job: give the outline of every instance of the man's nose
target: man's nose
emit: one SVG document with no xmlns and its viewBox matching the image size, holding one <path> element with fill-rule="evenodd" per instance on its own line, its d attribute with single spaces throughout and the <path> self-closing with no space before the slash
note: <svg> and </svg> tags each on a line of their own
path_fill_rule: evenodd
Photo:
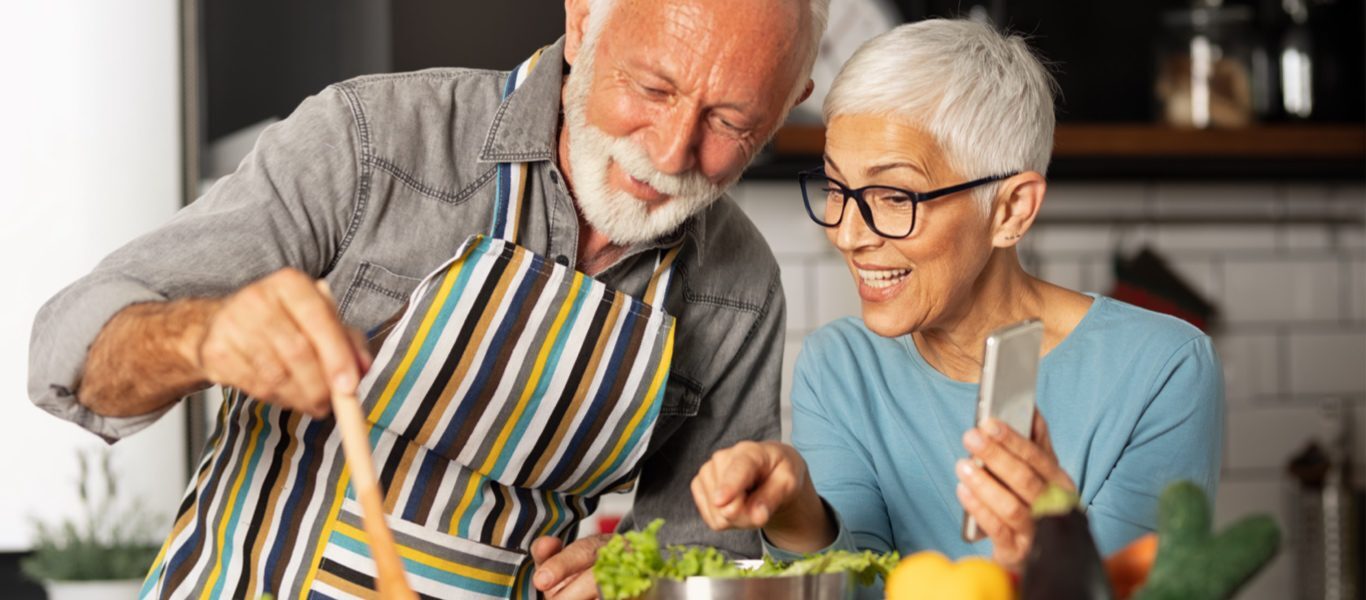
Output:
<svg viewBox="0 0 1366 600">
<path fill-rule="evenodd" d="M 700 117 L 695 107 L 677 106 L 666 117 L 655 123 L 649 145 L 647 149 L 656 168 L 662 172 L 675 175 L 686 173 L 697 166 L 697 151 L 700 139 Z"/>
</svg>

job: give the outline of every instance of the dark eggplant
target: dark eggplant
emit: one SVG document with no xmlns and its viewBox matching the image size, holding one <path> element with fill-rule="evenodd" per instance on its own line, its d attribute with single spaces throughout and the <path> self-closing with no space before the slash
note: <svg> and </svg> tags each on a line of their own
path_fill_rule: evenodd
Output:
<svg viewBox="0 0 1366 600">
<path fill-rule="evenodd" d="M 1024 564 L 1020 600 L 1112 600 L 1113 596 L 1102 560 L 1090 531 L 1088 519 L 1081 510 L 1077 495 L 1052 485 L 1033 504 L 1035 529 L 1033 541 Z"/>
</svg>

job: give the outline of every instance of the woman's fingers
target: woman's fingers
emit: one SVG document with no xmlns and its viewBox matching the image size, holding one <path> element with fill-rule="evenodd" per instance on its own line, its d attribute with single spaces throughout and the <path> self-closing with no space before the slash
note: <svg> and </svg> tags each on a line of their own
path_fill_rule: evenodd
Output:
<svg viewBox="0 0 1366 600">
<path fill-rule="evenodd" d="M 752 492 L 746 508 L 749 521 L 756 526 L 761 527 L 767 524 L 775 509 L 784 504 L 792 497 L 798 487 L 797 477 L 790 465 L 785 463 L 778 468 L 772 471 L 759 488 Z"/>
<path fill-rule="evenodd" d="M 746 494 L 742 493 L 735 495 L 723 494 L 718 491 L 722 488 L 721 480 L 725 465 L 714 459 L 704 465 L 690 486 L 695 504 L 704 522 L 712 529 L 718 531 L 748 527 L 744 520 L 742 508 L 746 500 Z M 727 498 L 724 504 L 720 504 L 715 500 L 719 497 Z"/>
<path fill-rule="evenodd" d="M 1017 570 L 1030 546 L 1033 533 L 1033 522 L 1027 517 L 1023 519 L 1012 519 L 1002 515 L 999 508 L 994 507 L 991 502 L 979 495 L 970 484 L 961 481 L 957 487 L 957 495 L 965 510 L 977 523 L 979 527 L 992 542 L 994 560 L 1009 570 Z"/>
<path fill-rule="evenodd" d="M 1031 439 L 1046 453 L 1051 456 L 1056 456 L 1047 424 L 1041 412 L 1036 409 L 1034 415 L 1032 427 Z"/>
<path fill-rule="evenodd" d="M 960 482 L 956 489 L 956 493 L 967 514 L 973 518 L 983 533 L 996 544 L 1007 544 L 1012 546 L 1017 534 L 1006 520 L 997 514 L 976 495 L 967 484 Z"/>
<path fill-rule="evenodd" d="M 989 422 L 985 427 L 971 429 L 963 435 L 963 443 L 973 457 L 979 460 L 985 468 L 1015 494 L 1027 502 L 1032 502 L 1046 487 L 1046 482 L 1033 464 L 1005 444 L 1001 438 L 985 435 L 993 423 Z"/>
<path fill-rule="evenodd" d="M 717 452 L 699 471 L 690 488 L 703 520 L 713 529 L 749 529 L 761 527 L 768 523 L 776 510 L 788 503 L 805 479 L 805 467 L 794 450 L 777 443 L 742 442 L 734 447 Z"/>
<path fill-rule="evenodd" d="M 718 452 L 713 460 L 717 474 L 716 487 L 713 491 L 712 500 L 727 518 L 734 519 L 740 516 L 751 489 L 756 487 L 768 475 L 762 450 L 754 443 L 752 446 L 743 445 Z"/>
<path fill-rule="evenodd" d="M 1033 440 L 1027 439 L 1011 429 L 995 421 L 990 421 L 988 425 L 994 424 L 1002 432 L 998 437 L 999 441 L 1013 453 L 1029 464 L 1047 481 L 1070 491 L 1075 491 L 1075 484 L 1059 463 L 1050 439 L 1047 424 L 1041 413 L 1036 410 L 1034 415 L 1033 432 Z"/>
<path fill-rule="evenodd" d="M 692 481 L 690 486 L 695 505 L 704 522 L 712 529 L 717 531 L 728 529 L 727 523 L 717 515 L 717 508 L 712 500 L 712 492 L 715 486 L 714 481 L 714 465 L 709 461 L 699 471 Z"/>
<path fill-rule="evenodd" d="M 983 461 L 991 472 L 1004 482 L 1021 497 L 1031 502 L 1051 483 L 1075 492 L 1075 485 L 1059 464 L 1050 446 L 1044 447 L 1027 439 L 998 421 L 988 420 L 982 427 L 969 430 L 964 437 L 964 444 L 973 455 Z M 1036 423 L 1042 421 L 1036 415 Z"/>
<path fill-rule="evenodd" d="M 1059 464 L 1043 417 L 1036 410 L 1031 429 L 1032 439 L 1028 439 L 996 420 L 989 420 L 980 427 L 969 430 L 963 437 L 964 445 L 981 466 L 968 459 L 959 461 L 956 470 L 959 480 L 958 495 L 966 510 L 993 541 L 993 557 L 1008 568 L 1014 568 L 1022 560 L 1032 540 L 1033 522 L 1029 507 L 1050 482 L 1075 492 L 1075 484 Z"/>
<path fill-rule="evenodd" d="M 1028 504 L 983 469 L 969 460 L 959 460 L 956 471 L 959 479 L 979 502 L 1002 522 L 1006 526 L 1018 533 L 1027 533 L 1032 531 L 1032 517 Z"/>
<path fill-rule="evenodd" d="M 807 481 L 806 464 L 797 451 L 789 446 L 778 444 L 764 444 L 767 474 L 759 486 L 750 493 L 751 499 L 748 507 L 750 520 L 758 526 L 764 526 L 778 510 L 790 504 L 801 493 Z"/>
</svg>

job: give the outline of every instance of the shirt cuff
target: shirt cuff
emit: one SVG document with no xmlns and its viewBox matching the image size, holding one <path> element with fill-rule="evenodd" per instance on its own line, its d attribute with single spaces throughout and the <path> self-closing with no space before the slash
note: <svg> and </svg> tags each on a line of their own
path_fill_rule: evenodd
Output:
<svg viewBox="0 0 1366 600">
<path fill-rule="evenodd" d="M 40 310 L 36 318 L 30 342 L 30 357 L 28 391 L 33 403 L 48 413 L 74 423 L 112 443 L 150 425 L 174 405 L 168 406 L 152 413 L 130 417 L 109 417 L 91 411 L 78 401 L 77 393 L 90 347 L 107 322 L 116 314 L 128 306 L 143 302 L 164 301 L 165 297 L 136 282 L 120 278 L 114 279 L 82 281 L 62 291 Z"/>
<path fill-rule="evenodd" d="M 790 562 L 804 558 L 809 555 L 820 554 L 837 550 L 853 551 L 857 550 L 853 537 L 836 511 L 825 499 L 821 498 L 827 516 L 835 525 L 837 529 L 837 536 L 831 544 L 814 552 L 800 553 L 787 550 L 774 545 L 760 530 L 760 537 L 764 554 L 780 561 Z"/>
</svg>

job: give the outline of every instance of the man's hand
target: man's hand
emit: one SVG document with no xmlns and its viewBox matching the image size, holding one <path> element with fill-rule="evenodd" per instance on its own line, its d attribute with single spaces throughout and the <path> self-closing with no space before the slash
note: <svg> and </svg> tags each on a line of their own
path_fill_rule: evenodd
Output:
<svg viewBox="0 0 1366 600">
<path fill-rule="evenodd" d="M 808 475 L 806 464 L 795 448 L 782 443 L 745 441 L 715 453 L 693 480 L 691 486 L 694 501 L 704 521 L 714 530 L 763 528 L 770 542 L 784 549 L 799 552 L 816 552 L 832 543 L 836 533 Z"/>
<path fill-rule="evenodd" d="M 371 361 L 360 334 L 343 327 L 326 287 L 295 269 L 282 269 L 222 299 L 192 299 L 136 304 L 119 311 L 104 327 L 90 348 L 78 393 L 79 401 L 92 411 L 106 416 L 125 417 L 151 413 L 212 382 L 236 387 L 264 401 L 317 416 L 329 414 L 332 389 L 354 390 Z"/>
<path fill-rule="evenodd" d="M 224 300 L 210 318 L 203 339 L 188 357 L 208 381 L 237 388 L 260 400 L 318 417 L 329 415 L 332 390 L 354 391 L 371 360 L 361 335 L 342 324 L 330 293 L 325 285 L 294 269 L 282 269 L 246 287 Z"/>
<path fill-rule="evenodd" d="M 1025 438 L 998 421 L 992 420 L 965 433 L 963 443 L 973 457 L 981 462 L 985 470 L 967 458 L 959 461 L 956 470 L 960 482 L 956 494 L 967 512 L 993 542 L 993 559 L 1006 568 L 1017 571 L 1030 547 L 1034 531 L 1034 524 L 1030 508 L 1034 500 L 1052 483 L 1070 491 L 1075 491 L 1075 484 L 1059 464 L 1043 416 L 1036 411 L 1033 426 L 1032 440 Z"/>
<path fill-rule="evenodd" d="M 604 534 L 581 539 L 565 547 L 560 538 L 545 536 L 535 540 L 530 549 L 535 565 L 533 585 L 550 600 L 589 600 L 598 598 L 598 590 L 591 570 L 599 550 L 611 536 Z"/>
</svg>

